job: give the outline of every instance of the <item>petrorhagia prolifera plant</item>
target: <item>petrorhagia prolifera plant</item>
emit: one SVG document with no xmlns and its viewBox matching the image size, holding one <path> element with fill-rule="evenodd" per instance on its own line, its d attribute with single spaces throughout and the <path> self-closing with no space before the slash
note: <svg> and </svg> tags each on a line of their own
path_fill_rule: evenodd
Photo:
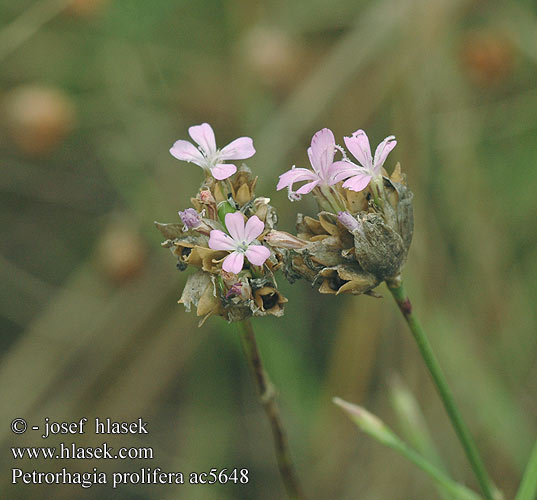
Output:
<svg viewBox="0 0 537 500">
<path fill-rule="evenodd" d="M 320 210 L 316 218 L 297 214 L 297 236 L 274 229 L 268 232 L 265 239 L 282 261 L 284 274 L 292 282 L 300 278 L 307 280 L 322 293 L 339 294 L 345 293 L 378 296 L 374 288 L 385 282 L 409 326 L 454 428 L 475 474 L 486 500 L 497 500 L 503 497 L 492 482 L 487 472 L 427 338 L 413 311 L 411 303 L 403 287 L 401 275 L 413 237 L 413 217 L 412 194 L 398 163 L 390 176 L 383 167 L 389 154 L 397 144 L 394 136 L 388 136 L 378 145 L 373 156 L 367 134 L 362 130 L 357 130 L 352 135 L 344 137 L 344 143 L 356 161 L 351 159 L 344 148 L 336 144 L 333 133 L 326 128 L 315 133 L 307 152 L 313 170 L 295 167 L 281 175 L 276 189 L 287 188 L 290 201 L 297 201 L 303 195 L 310 193 L 315 197 Z M 386 441 L 387 434 L 370 433 L 382 442 L 394 444 L 391 437 Z M 449 485 L 441 476 L 425 465 L 433 477 L 442 484 Z M 407 449 L 409 457 L 416 463 L 417 454 Z M 473 492 L 465 491 L 466 498 Z M 295 190 L 297 183 L 303 184 Z"/>
<path fill-rule="evenodd" d="M 286 276 L 291 279 L 303 278 L 318 286 L 321 293 L 338 294 L 343 293 L 375 295 L 374 289 L 382 282 L 397 277 L 405 263 L 413 232 L 412 194 L 398 165 L 390 177 L 382 168 L 388 154 L 397 145 L 393 135 L 381 142 L 372 158 L 367 135 L 361 130 L 356 131 L 352 136 L 343 138 L 347 147 L 358 161 L 358 165 L 349 160 L 345 150 L 336 144 L 333 133 L 325 128 L 314 134 L 308 154 L 314 171 L 295 167 L 280 176 L 277 189 L 287 188 L 290 200 L 295 201 L 302 195 L 311 192 L 317 201 L 320 211 L 316 218 L 297 214 L 297 238 L 274 229 L 266 235 L 265 240 L 280 256 Z M 295 191 L 294 184 L 301 181 L 308 181 Z M 337 152 L 342 154 L 343 160 L 333 161 Z"/>
<path fill-rule="evenodd" d="M 375 289 L 384 282 L 393 296 L 411 331 L 486 500 L 499 500 L 504 497 L 491 481 L 442 371 L 404 289 L 401 276 L 413 237 L 413 196 L 398 163 L 389 175 L 384 168 L 387 157 L 397 144 L 394 136 L 385 137 L 372 155 L 368 137 L 362 129 L 344 138 L 345 149 L 337 144 L 332 132 L 325 128 L 314 134 L 308 154 L 312 169 L 294 167 L 280 176 L 277 190 L 287 188 L 291 202 L 311 192 L 318 204 L 319 212 L 315 217 L 297 214 L 297 235 L 276 229 L 277 216 L 268 198 L 254 196 L 256 179 L 245 164 L 238 166 L 225 162 L 250 158 L 255 152 L 252 139 L 243 137 L 218 150 L 211 126 L 204 124 L 188 129 L 197 147 L 187 141 L 177 141 L 170 151 L 176 158 L 197 164 L 204 170 L 205 178 L 190 207 L 179 212 L 180 223 L 156 224 L 166 239 L 162 246 L 169 248 L 177 259 L 177 266 L 181 271 L 190 266 L 198 269 L 188 279 L 180 301 L 189 310 L 194 306 L 202 324 L 212 314 L 238 324 L 245 353 L 250 364 L 260 398 L 271 424 L 280 472 L 289 498 L 300 499 L 305 498 L 295 473 L 273 388 L 263 367 L 249 317 L 269 315 L 281 316 L 286 299 L 278 291 L 274 273 L 280 269 L 291 282 L 304 278 L 323 293 L 379 296 Z M 402 441 L 378 419 L 360 407 L 335 399 L 361 429 L 400 453 L 427 473 L 448 497 L 476 500 L 481 497 L 467 487 L 459 484 Z M 537 488 L 534 454 L 516 500 L 528 500 Z"/>
<path fill-rule="evenodd" d="M 199 147 L 185 140 L 177 140 L 169 151 L 175 158 L 196 164 L 203 169 L 205 177 L 196 195 L 191 198 L 192 207 L 179 211 L 180 222 L 166 223 L 154 222 L 165 239 L 161 246 L 170 249 L 177 260 L 177 268 L 182 271 L 191 266 L 197 270 L 188 277 L 180 301 L 188 311 L 195 307 L 197 315 L 201 317 L 200 326 L 211 316 L 220 316 L 228 321 L 237 322 L 244 352 L 248 360 L 260 400 L 270 422 L 280 474 L 289 499 L 304 499 L 294 468 L 276 399 L 276 393 L 263 366 L 250 318 L 254 316 L 282 316 L 287 300 L 278 290 L 273 271 L 281 264 L 273 249 L 263 243 L 264 235 L 275 228 L 277 217 L 269 198 L 255 196 L 254 191 L 257 179 L 245 164 L 238 166 L 227 161 L 248 159 L 255 154 L 252 138 L 242 136 L 221 149 L 217 149 L 214 131 L 208 123 L 189 127 L 189 134 Z"/>
</svg>

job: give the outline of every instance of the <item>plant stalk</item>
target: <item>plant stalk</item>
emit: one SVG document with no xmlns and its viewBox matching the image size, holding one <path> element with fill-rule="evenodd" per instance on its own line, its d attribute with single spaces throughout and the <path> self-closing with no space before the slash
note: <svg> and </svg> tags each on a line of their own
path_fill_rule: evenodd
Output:
<svg viewBox="0 0 537 500">
<path fill-rule="evenodd" d="M 444 406 L 478 481 L 484 496 L 488 500 L 494 500 L 501 498 L 501 494 L 493 485 L 470 433 L 455 402 L 454 398 L 426 335 L 413 311 L 411 302 L 403 286 L 401 279 L 398 278 L 387 282 L 388 287 L 395 300 L 409 327 L 436 387 Z"/>
<path fill-rule="evenodd" d="M 260 401 L 265 411 L 271 426 L 279 471 L 289 499 L 294 500 L 305 500 L 302 488 L 296 475 L 288 444 L 287 435 L 282 422 L 279 409 L 276 400 L 276 391 L 264 369 L 251 322 L 247 319 L 238 323 L 243 350 L 248 360 L 253 378 L 256 385 Z"/>
</svg>

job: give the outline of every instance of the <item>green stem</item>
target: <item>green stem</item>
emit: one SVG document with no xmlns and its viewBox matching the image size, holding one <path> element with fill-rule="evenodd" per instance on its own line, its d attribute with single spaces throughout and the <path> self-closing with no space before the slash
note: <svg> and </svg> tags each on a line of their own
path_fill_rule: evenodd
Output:
<svg viewBox="0 0 537 500">
<path fill-rule="evenodd" d="M 320 190 L 321 192 L 327 200 L 329 205 L 329 211 L 333 211 L 333 212 L 337 213 L 344 210 L 344 207 L 340 206 L 340 205 L 334 195 L 332 190 L 329 186 L 325 186 L 321 185 Z"/>
<path fill-rule="evenodd" d="M 251 322 L 246 320 L 238 323 L 243 349 L 249 363 L 254 381 L 257 388 L 261 404 L 263 405 L 271 426 L 279 470 L 283 482 L 289 499 L 292 500 L 306 500 L 296 474 L 288 444 L 287 436 L 281 420 L 280 412 L 276 400 L 276 392 L 267 374 L 264 369 Z"/>
<path fill-rule="evenodd" d="M 493 500 L 498 498 L 498 493 L 490 479 L 469 431 L 455 402 L 454 398 L 426 335 L 412 309 L 412 305 L 405 291 L 401 279 L 387 281 L 388 287 L 399 307 L 412 333 L 427 367 L 432 377 L 442 401 L 458 437 L 477 478 L 482 491 L 487 500 Z"/>
<path fill-rule="evenodd" d="M 381 195 L 381 190 L 383 190 L 382 182 L 382 176 L 380 179 L 380 185 L 378 180 L 377 179 L 373 179 L 370 184 L 372 193 L 373 195 L 373 200 L 376 206 L 382 210 L 383 210 L 384 206 L 383 198 Z"/>
</svg>

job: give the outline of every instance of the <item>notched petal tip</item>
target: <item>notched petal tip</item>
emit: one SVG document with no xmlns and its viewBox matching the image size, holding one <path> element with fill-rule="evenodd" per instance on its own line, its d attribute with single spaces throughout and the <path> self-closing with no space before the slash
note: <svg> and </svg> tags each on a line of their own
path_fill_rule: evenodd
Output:
<svg viewBox="0 0 537 500">
<path fill-rule="evenodd" d="M 236 242 L 242 242 L 245 238 L 245 224 L 244 215 L 240 212 L 235 212 L 231 213 L 227 213 L 225 216 L 225 224 L 228 231 L 231 236 Z"/>
<path fill-rule="evenodd" d="M 355 131 L 351 137 L 345 136 L 344 139 L 345 144 L 351 153 L 365 169 L 372 169 L 373 165 L 369 140 L 367 136 L 363 130 Z"/>
<path fill-rule="evenodd" d="M 220 180 L 224 180 L 230 177 L 236 173 L 237 169 L 236 165 L 232 164 L 218 164 L 210 169 L 212 174 L 215 179 Z"/>
<path fill-rule="evenodd" d="M 241 137 L 234 140 L 226 146 L 220 150 L 220 158 L 223 160 L 240 160 L 249 158 L 253 156 L 256 152 L 256 151 L 253 145 L 253 139 L 249 137 Z"/>
<path fill-rule="evenodd" d="M 216 152 L 216 146 L 215 135 L 213 130 L 211 126 L 207 123 L 202 123 L 202 124 L 189 127 L 189 134 L 194 141 L 209 155 Z"/>
<path fill-rule="evenodd" d="M 223 250 L 230 251 L 235 250 L 236 246 L 235 243 L 231 237 L 222 231 L 216 229 L 211 231 L 209 240 L 208 244 L 210 249 L 217 250 Z"/>
<path fill-rule="evenodd" d="M 170 154 L 176 158 L 183 161 L 192 162 L 200 166 L 204 163 L 205 160 L 202 154 L 194 145 L 187 141 L 183 140 L 177 140 L 169 150 Z"/>
<path fill-rule="evenodd" d="M 244 262 L 244 254 L 240 252 L 234 251 L 225 258 L 222 264 L 222 269 L 227 272 L 234 273 L 232 274 L 237 274 L 242 270 Z"/>
<path fill-rule="evenodd" d="M 245 254 L 249 262 L 254 265 L 258 266 L 262 266 L 269 257 L 270 255 L 270 250 L 262 245 L 252 245 L 246 250 Z"/>
<path fill-rule="evenodd" d="M 244 227 L 244 233 L 245 241 L 249 244 L 257 238 L 262 234 L 265 228 L 265 224 L 255 215 L 249 218 Z"/>
</svg>

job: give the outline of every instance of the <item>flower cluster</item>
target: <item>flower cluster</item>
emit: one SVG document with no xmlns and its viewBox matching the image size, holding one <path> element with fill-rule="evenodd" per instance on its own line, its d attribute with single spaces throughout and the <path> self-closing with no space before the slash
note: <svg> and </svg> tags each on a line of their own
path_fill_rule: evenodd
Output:
<svg viewBox="0 0 537 500">
<path fill-rule="evenodd" d="M 238 166 L 223 162 L 249 158 L 255 154 L 252 138 L 244 137 L 235 140 L 220 150 L 216 146 L 214 131 L 208 123 L 190 127 L 189 133 L 199 148 L 187 141 L 177 140 L 170 151 L 173 156 L 181 160 L 194 163 L 205 170 L 205 179 L 195 197 L 191 198 L 192 206 L 178 213 L 182 223 L 154 223 L 166 239 L 162 245 L 170 249 L 177 259 L 177 269 L 184 270 L 190 266 L 198 270 L 189 276 L 180 301 L 189 310 L 195 306 L 198 316 L 202 316 L 201 325 L 210 315 L 219 315 L 230 321 L 240 321 L 252 316 L 262 316 L 268 314 L 279 316 L 283 314 L 283 305 L 287 301 L 278 291 L 273 272 L 280 264 L 275 252 L 263 243 L 263 235 L 275 228 L 276 214 L 268 198 L 255 197 L 254 190 L 257 180 L 245 164 Z"/>
<path fill-rule="evenodd" d="M 407 187 L 398 163 L 390 177 L 383 168 L 386 158 L 396 145 L 395 137 L 391 136 L 384 139 L 372 154 L 368 138 L 362 129 L 344 138 L 345 145 L 357 162 L 350 160 L 345 150 L 336 144 L 333 133 L 328 129 L 322 129 L 314 135 L 308 153 L 313 170 L 295 167 L 281 175 L 276 189 L 288 188 L 289 198 L 294 201 L 303 195 L 311 192 L 315 197 L 321 210 L 316 219 L 298 213 L 296 237 L 274 229 L 265 236 L 265 240 L 280 257 L 285 264 L 283 270 L 290 280 L 303 278 L 318 286 L 320 292 L 336 294 L 345 293 L 375 295 L 374 288 L 384 281 L 396 278 L 404 265 L 413 234 L 412 193 Z M 294 183 L 306 182 L 295 191 Z M 342 154 L 342 159 L 335 161 L 337 152 Z"/>
<path fill-rule="evenodd" d="M 307 151 L 312 169 L 294 167 L 280 176 L 277 189 L 288 189 L 289 198 L 293 201 L 310 192 L 316 199 L 321 210 L 316 218 L 298 214 L 296 235 L 276 230 L 276 214 L 268 198 L 254 196 L 256 180 L 244 163 L 239 167 L 226 161 L 250 158 L 255 154 L 252 138 L 242 137 L 218 150 L 212 128 L 206 123 L 189 128 L 189 134 L 199 147 L 185 140 L 176 141 L 170 151 L 173 156 L 181 160 L 194 163 L 205 170 L 205 179 L 196 196 L 191 198 L 192 206 L 178 213 L 182 223 L 156 224 L 166 239 L 162 246 L 169 248 L 177 258 L 177 266 L 181 271 L 191 266 L 199 270 L 189 277 L 180 301 L 188 310 L 194 305 L 203 322 L 209 315 L 219 315 L 230 321 L 239 321 L 254 315 L 282 315 L 285 299 L 277 289 L 274 272 L 280 268 L 291 282 L 302 277 L 318 287 L 321 293 L 346 293 L 375 295 L 374 288 L 384 281 L 391 281 L 398 277 L 406 260 L 413 233 L 412 196 L 398 163 L 390 177 L 382 166 L 397 143 L 393 136 L 386 137 L 372 153 L 368 137 L 362 129 L 343 139 L 347 150 L 336 144 L 333 132 L 325 128 L 315 134 Z"/>
<path fill-rule="evenodd" d="M 277 190 L 288 188 L 289 198 L 293 201 L 299 199 L 301 195 L 314 191 L 317 196 L 326 198 L 328 203 L 334 203 L 333 198 L 338 201 L 338 193 L 332 186 L 336 185 L 343 181 L 342 188 L 358 192 L 364 190 L 371 182 L 376 183 L 382 182 L 382 168 L 388 155 L 397 144 L 393 135 L 384 139 L 378 146 L 373 158 L 368 138 L 363 130 L 358 130 L 348 137 L 344 137 L 345 144 L 358 163 L 351 162 L 344 149 L 336 144 L 334 136 L 331 130 L 324 128 L 316 133 L 312 138 L 311 145 L 307 152 L 313 170 L 293 167 L 288 171 L 281 175 L 277 186 Z M 334 161 L 337 150 L 343 154 L 342 160 Z M 295 183 L 307 181 L 295 191 L 293 187 Z"/>
</svg>

